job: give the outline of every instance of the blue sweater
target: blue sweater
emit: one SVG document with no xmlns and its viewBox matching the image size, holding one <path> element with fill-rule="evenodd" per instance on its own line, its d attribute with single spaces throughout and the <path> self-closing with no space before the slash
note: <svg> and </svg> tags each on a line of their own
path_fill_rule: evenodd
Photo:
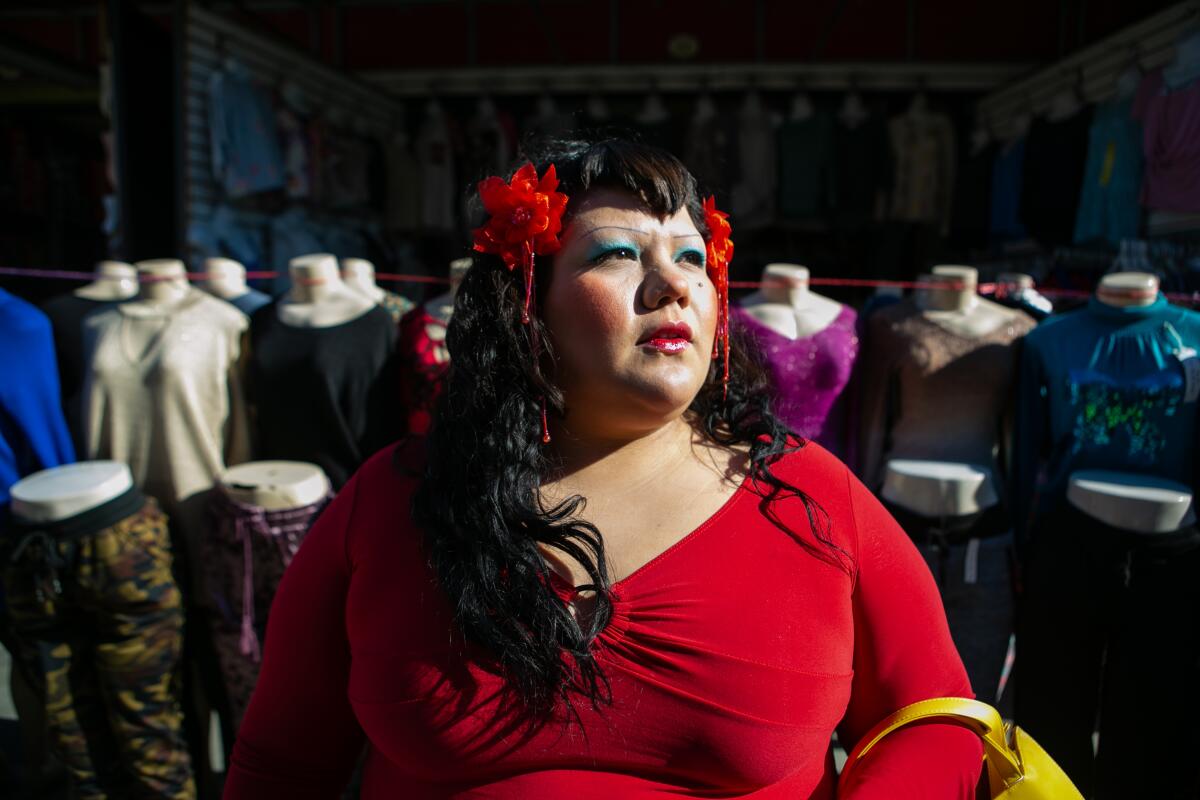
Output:
<svg viewBox="0 0 1200 800">
<path fill-rule="evenodd" d="M 1177 354 L 1188 355 L 1187 348 L 1200 349 L 1200 314 L 1169 304 L 1161 294 L 1151 306 L 1116 308 L 1092 299 L 1086 308 L 1049 319 L 1026 337 L 1021 361 L 1011 483 L 1014 517 L 1023 542 L 1037 519 L 1063 501 L 1071 473 L 1087 468 L 1147 474 L 1193 486 L 1198 406 L 1194 395 L 1188 396 L 1185 369 Z"/>
<path fill-rule="evenodd" d="M 46 315 L 32 305 L 0 289 L 0 429 L 0 518 L 8 507 L 11 486 L 24 476 L 43 469 L 74 462 L 75 456 L 62 411 L 57 367 L 51 325 Z"/>
</svg>

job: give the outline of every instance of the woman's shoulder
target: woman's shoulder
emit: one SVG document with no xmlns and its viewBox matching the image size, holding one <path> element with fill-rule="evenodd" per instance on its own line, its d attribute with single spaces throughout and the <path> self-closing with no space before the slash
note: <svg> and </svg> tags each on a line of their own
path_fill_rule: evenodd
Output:
<svg viewBox="0 0 1200 800">
<path fill-rule="evenodd" d="M 426 446 L 424 437 L 410 436 L 382 449 L 368 459 L 355 473 L 334 502 L 345 499 L 352 507 L 348 518 L 349 538 L 360 542 L 374 538 L 381 530 L 391 536 L 397 531 L 411 528 L 411 505 L 423 472 Z"/>
</svg>

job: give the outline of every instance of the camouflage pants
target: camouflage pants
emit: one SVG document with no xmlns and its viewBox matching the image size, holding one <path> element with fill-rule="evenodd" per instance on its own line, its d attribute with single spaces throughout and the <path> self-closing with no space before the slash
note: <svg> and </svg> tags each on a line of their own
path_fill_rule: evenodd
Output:
<svg viewBox="0 0 1200 800">
<path fill-rule="evenodd" d="M 151 500 L 141 511 L 101 531 L 70 539 L 35 534 L 4 559 L 3 574 L 9 622 L 19 661 L 44 695 L 46 716 L 54 746 L 72 774 L 80 800 L 139 798 L 195 798 L 195 791 L 187 748 L 181 731 L 182 715 L 176 689 L 182 642 L 183 617 L 180 594 L 170 569 L 172 560 L 166 518 Z"/>
</svg>

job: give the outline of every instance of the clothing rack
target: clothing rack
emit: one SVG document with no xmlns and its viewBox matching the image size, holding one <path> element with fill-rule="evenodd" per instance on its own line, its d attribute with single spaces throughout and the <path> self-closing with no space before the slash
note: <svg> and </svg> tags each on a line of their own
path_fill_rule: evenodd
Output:
<svg viewBox="0 0 1200 800">
<path fill-rule="evenodd" d="M 994 137 L 1005 139 L 1015 136 L 1019 130 L 1019 120 L 1023 115 L 1044 111 L 1062 92 L 1075 92 L 1087 103 L 1103 101 L 1112 95 L 1119 77 L 1132 65 L 1144 71 L 1163 66 L 1172 60 L 1176 41 L 1187 29 L 1200 21 L 1200 0 L 1185 0 L 1170 7 L 1097 43 L 986 96 L 977 105 L 977 119 Z"/>
<path fill-rule="evenodd" d="M 446 69 L 428 70 L 381 70 L 360 72 L 364 78 L 397 97 L 560 94 L 731 91 L 757 90 L 772 91 L 848 91 L 987 91 L 1011 81 L 1028 69 L 1028 65 L 1007 63 L 951 64 L 902 62 L 896 63 L 863 62 L 859 63 L 732 64 L 604 65 Z"/>
<path fill-rule="evenodd" d="M 349 74 L 327 66 L 300 51 L 246 29 L 224 17 L 188 3 L 183 18 L 180 79 L 183 116 L 181 155 L 182 166 L 181 241 L 186 241 L 190 224 L 209 219 L 223 196 L 214 176 L 210 135 L 209 85 L 214 74 L 223 69 L 225 60 L 234 58 L 256 83 L 277 89 L 286 83 L 300 90 L 315 111 L 364 137 L 383 139 L 403 117 L 403 107 L 397 99 Z M 267 225 L 272 215 L 248 209 L 237 209 L 237 222 L 252 228 Z M 316 211 L 314 217 L 328 216 Z"/>
</svg>

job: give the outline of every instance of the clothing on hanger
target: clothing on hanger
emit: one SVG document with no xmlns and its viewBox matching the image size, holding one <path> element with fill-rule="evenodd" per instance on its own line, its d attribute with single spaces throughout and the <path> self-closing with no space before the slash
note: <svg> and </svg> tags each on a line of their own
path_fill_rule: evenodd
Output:
<svg viewBox="0 0 1200 800">
<path fill-rule="evenodd" d="M 1084 178 L 1075 226 L 1074 241 L 1081 244 L 1094 239 L 1102 239 L 1115 243 L 1122 239 L 1136 237 L 1140 228 L 1141 214 L 1139 199 L 1143 171 L 1142 136 L 1141 124 L 1132 117 L 1133 100 L 1115 100 L 1096 107 L 1090 129 Z"/>
<path fill-rule="evenodd" d="M 1141 202 L 1148 208 L 1182 212 L 1200 212 L 1200 80 L 1173 92 L 1164 85 L 1162 70 L 1146 74 L 1139 88 L 1133 107 L 1133 116 L 1142 122 L 1145 163 L 1144 179 L 1141 191 Z"/>
</svg>

